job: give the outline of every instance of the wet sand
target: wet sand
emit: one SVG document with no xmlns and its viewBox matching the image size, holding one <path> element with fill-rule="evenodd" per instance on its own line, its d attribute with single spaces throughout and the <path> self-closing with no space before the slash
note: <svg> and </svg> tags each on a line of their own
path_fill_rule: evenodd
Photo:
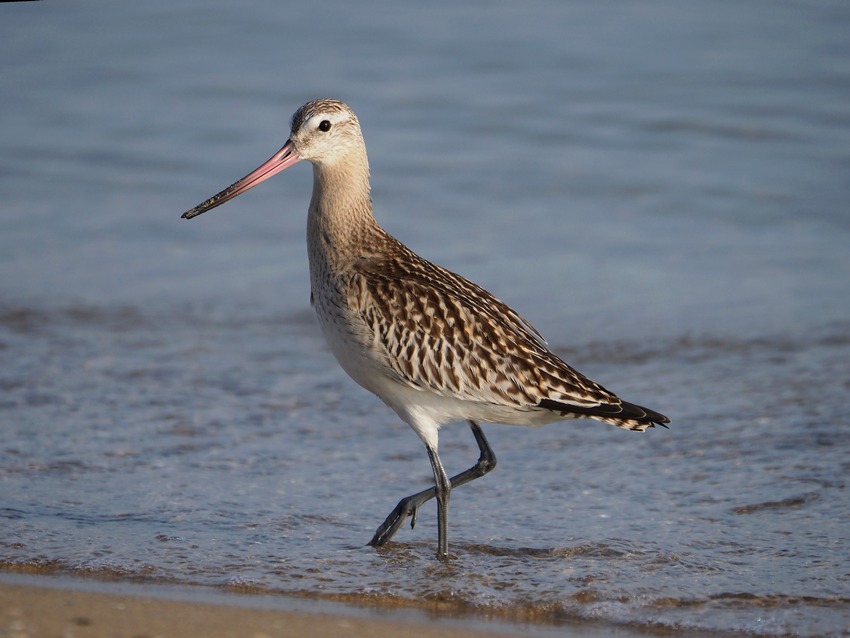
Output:
<svg viewBox="0 0 850 638">
<path fill-rule="evenodd" d="M 332 603 L 314 603 L 281 597 L 194 592 L 187 588 L 153 587 L 123 583 L 96 583 L 71 579 L 0 574 L 0 635 L 18 638 L 49 636 L 73 636 L 77 638 L 130 638 L 166 636 L 218 638 L 233 637 L 310 636 L 316 638 L 403 636 L 410 638 L 482 638 L 486 636 L 508 636 L 551 635 L 588 637 L 607 636 L 634 636 L 640 634 L 617 628 L 591 626 L 563 627 L 530 627 L 477 620 L 430 619 L 421 614 L 403 610 L 365 610 Z M 321 610 L 300 611 L 295 606 L 323 608 Z"/>
</svg>

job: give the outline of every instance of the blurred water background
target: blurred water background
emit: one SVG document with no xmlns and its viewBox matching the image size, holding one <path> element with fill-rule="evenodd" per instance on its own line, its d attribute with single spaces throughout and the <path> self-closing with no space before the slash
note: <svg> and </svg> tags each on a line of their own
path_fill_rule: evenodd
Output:
<svg viewBox="0 0 850 638">
<path fill-rule="evenodd" d="M 0 567 L 10 569 L 399 604 L 566 626 L 581 619 L 647 631 L 749 632 L 760 635 L 846 635 L 850 626 L 850 419 L 850 5 L 843 1 L 559 2 L 306 3 L 151 0 L 140 3 L 65 0 L 0 5 Z M 181 213 L 259 165 L 285 142 L 291 112 L 320 95 L 345 99 L 359 115 L 370 154 L 376 217 L 418 253 L 483 285 L 524 314 L 570 363 L 624 397 L 670 415 L 672 428 L 638 435 L 590 422 L 562 423 L 535 431 L 496 425 L 485 428 L 500 461 L 496 472 L 453 493 L 449 542 L 457 560 L 437 564 L 433 508 L 380 552 L 364 545 L 398 499 L 429 484 L 431 471 L 420 441 L 389 410 L 346 378 L 325 347 L 310 310 L 304 234 L 312 171 L 301 165 L 198 221 L 180 221 Z M 445 427 L 440 449 L 449 472 L 467 468 L 478 455 L 467 427 Z"/>
</svg>

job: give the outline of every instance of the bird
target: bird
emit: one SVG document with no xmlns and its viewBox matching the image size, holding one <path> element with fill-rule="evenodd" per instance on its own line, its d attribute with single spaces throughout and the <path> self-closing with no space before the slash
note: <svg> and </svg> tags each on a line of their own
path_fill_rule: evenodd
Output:
<svg viewBox="0 0 850 638">
<path fill-rule="evenodd" d="M 322 98 L 307 102 L 292 115 L 289 139 L 270 159 L 241 179 L 182 215 L 189 220 L 234 198 L 304 159 L 313 165 L 313 188 L 307 216 L 307 240 L 311 290 L 310 299 L 330 350 L 344 371 L 359 385 L 376 395 L 413 429 L 425 446 L 434 478 L 434 486 L 401 499 L 368 543 L 378 548 L 387 544 L 409 517 L 413 528 L 421 505 L 434 498 L 437 504 L 437 559 L 448 560 L 448 513 L 451 491 L 492 471 L 497 459 L 479 424 L 483 423 L 536 426 L 572 419 L 591 419 L 636 432 L 671 422 L 659 412 L 628 402 L 576 371 L 550 350 L 543 336 L 520 314 L 475 283 L 421 257 L 383 229 L 373 216 L 368 157 L 359 119 L 348 105 L 336 99 Z M 449 478 L 438 454 L 438 432 L 444 424 L 467 421 L 479 450 L 479 460 L 469 469 Z"/>
</svg>

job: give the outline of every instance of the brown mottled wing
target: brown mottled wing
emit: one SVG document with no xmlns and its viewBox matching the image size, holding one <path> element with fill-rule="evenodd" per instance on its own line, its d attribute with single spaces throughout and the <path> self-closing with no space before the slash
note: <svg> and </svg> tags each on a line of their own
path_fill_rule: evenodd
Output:
<svg viewBox="0 0 850 638">
<path fill-rule="evenodd" d="M 351 308 L 358 312 L 386 352 L 387 361 L 400 381 L 444 396 L 523 409 L 544 408 L 559 412 L 575 412 L 575 416 L 595 416 L 605 418 L 622 409 L 622 403 L 616 396 L 574 370 L 550 351 L 537 331 L 517 313 L 483 289 L 462 277 L 420 258 L 389 236 L 395 246 L 372 257 L 363 257 L 354 267 Z M 605 415 L 593 413 L 601 406 L 610 406 Z"/>
</svg>

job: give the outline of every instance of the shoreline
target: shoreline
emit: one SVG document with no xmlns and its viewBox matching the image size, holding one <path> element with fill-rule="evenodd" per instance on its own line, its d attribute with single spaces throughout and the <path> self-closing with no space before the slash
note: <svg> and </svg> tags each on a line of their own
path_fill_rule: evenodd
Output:
<svg viewBox="0 0 850 638">
<path fill-rule="evenodd" d="M 407 638 L 464 638 L 550 636 L 555 635 L 582 638 L 647 636 L 645 632 L 595 623 L 553 626 L 513 623 L 495 619 L 443 616 L 398 607 L 366 608 L 340 603 L 271 595 L 256 595 L 221 592 L 203 587 L 140 584 L 117 581 L 99 581 L 67 577 L 0 572 L 0 634 L 19 638 L 58 635 L 82 638 L 130 638 L 138 636 L 165 636 L 219 638 L 242 636 L 264 638 L 279 635 L 325 638 L 359 638 L 403 635 Z"/>
</svg>

